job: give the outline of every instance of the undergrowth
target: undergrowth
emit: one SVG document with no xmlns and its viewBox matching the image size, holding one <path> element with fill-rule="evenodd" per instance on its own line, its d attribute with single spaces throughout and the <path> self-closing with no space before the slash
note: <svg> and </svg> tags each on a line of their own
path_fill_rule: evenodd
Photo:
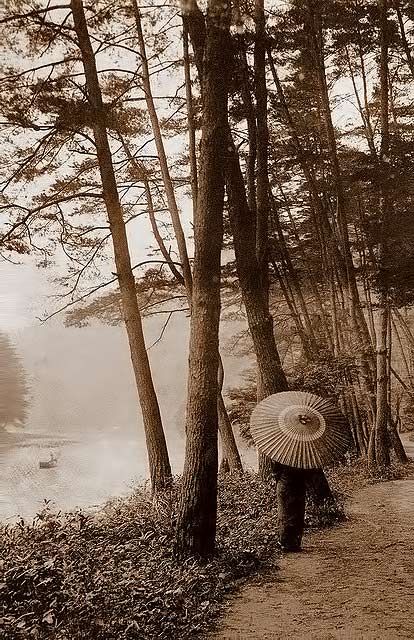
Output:
<svg viewBox="0 0 414 640">
<path fill-rule="evenodd" d="M 4 609 L 2 624 L 4 640 L 132 640 L 205 638 L 212 621 L 219 613 L 226 595 L 245 577 L 275 566 L 277 545 L 276 484 L 261 482 L 256 475 L 247 473 L 241 477 L 221 477 L 219 487 L 219 504 L 216 557 L 205 565 L 193 560 L 177 563 L 172 553 L 179 481 L 175 483 L 173 490 L 155 503 L 145 489 L 139 488 L 129 498 L 111 502 L 95 515 L 78 512 L 55 514 L 47 507 L 31 522 L 21 521 L 13 526 L 2 526 L 0 544 L 5 580 L 0 585 L 0 598 Z M 343 517 L 342 500 L 338 508 L 307 506 L 307 527 L 326 526 Z M 330 473 L 330 479 L 337 492 L 345 493 L 362 479 L 362 470 L 357 466 L 338 468 Z"/>
</svg>

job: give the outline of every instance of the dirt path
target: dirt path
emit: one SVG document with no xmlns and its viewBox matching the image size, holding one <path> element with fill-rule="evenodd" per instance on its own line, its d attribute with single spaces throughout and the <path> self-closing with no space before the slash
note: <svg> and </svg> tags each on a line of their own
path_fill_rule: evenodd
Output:
<svg viewBox="0 0 414 640">
<path fill-rule="evenodd" d="M 265 580 L 246 586 L 238 597 L 231 603 L 223 621 L 223 631 L 216 636 L 215 640 L 389 640 L 414 639 L 414 480 L 402 480 L 370 486 L 359 492 L 348 505 L 349 520 L 334 528 L 306 536 L 303 553 L 286 555 L 280 562 L 280 569 Z"/>
</svg>

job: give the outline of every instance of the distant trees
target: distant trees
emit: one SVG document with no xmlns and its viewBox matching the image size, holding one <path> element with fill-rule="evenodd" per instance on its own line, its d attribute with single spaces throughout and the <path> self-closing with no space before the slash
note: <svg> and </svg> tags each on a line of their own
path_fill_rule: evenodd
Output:
<svg viewBox="0 0 414 640">
<path fill-rule="evenodd" d="M 0 332 L 0 430 L 4 430 L 8 426 L 24 426 L 27 418 L 28 400 L 28 386 L 25 371 L 22 365 L 11 340 L 6 334 Z"/>
</svg>

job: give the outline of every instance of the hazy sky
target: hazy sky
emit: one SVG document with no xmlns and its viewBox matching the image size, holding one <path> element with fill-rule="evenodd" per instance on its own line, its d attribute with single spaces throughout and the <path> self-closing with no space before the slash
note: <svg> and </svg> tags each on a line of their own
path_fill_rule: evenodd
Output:
<svg viewBox="0 0 414 640">
<path fill-rule="evenodd" d="M 47 293 L 50 289 L 46 272 L 38 269 L 31 263 L 14 265 L 4 261 L 0 261 L 0 329 L 11 331 L 24 328 L 36 322 L 35 317 L 44 307 Z"/>
</svg>

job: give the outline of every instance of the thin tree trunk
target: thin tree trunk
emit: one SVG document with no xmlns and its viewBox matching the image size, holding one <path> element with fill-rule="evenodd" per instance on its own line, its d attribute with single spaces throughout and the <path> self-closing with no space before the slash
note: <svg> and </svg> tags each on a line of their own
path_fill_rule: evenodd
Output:
<svg viewBox="0 0 414 640">
<path fill-rule="evenodd" d="M 401 12 L 399 0 L 393 0 L 392 3 L 396 12 L 400 31 L 401 40 L 406 58 L 407 64 L 414 79 L 414 59 L 411 50 L 410 46 L 407 39 L 403 17 Z"/>
<path fill-rule="evenodd" d="M 171 471 L 158 403 L 152 379 L 148 356 L 146 350 L 137 298 L 135 282 L 132 269 L 123 214 L 118 194 L 106 126 L 105 110 L 100 89 L 95 59 L 89 36 L 82 0 L 71 0 L 71 9 L 85 73 L 88 99 L 93 117 L 93 129 L 105 204 L 109 220 L 118 279 L 121 295 L 124 319 L 127 331 L 132 362 L 143 416 L 152 489 L 157 491 L 169 485 L 171 481 Z"/>
<path fill-rule="evenodd" d="M 135 169 L 139 180 L 143 182 L 151 227 L 153 234 L 161 253 L 165 260 L 173 276 L 180 285 L 184 285 L 185 284 L 183 275 L 178 271 L 176 264 L 172 259 L 170 254 L 159 231 L 155 216 L 155 212 L 150 183 L 147 171 L 145 167 L 137 158 L 133 156 L 129 147 L 122 135 L 118 131 L 118 136 L 128 159 Z"/>
<path fill-rule="evenodd" d="M 327 139 L 327 145 L 337 201 L 337 218 L 341 251 L 343 258 L 338 264 L 341 268 L 341 276 L 345 281 L 348 294 L 353 328 L 361 347 L 359 359 L 368 402 L 373 412 L 375 411 L 374 381 L 375 364 L 370 333 L 362 308 L 360 299 L 350 244 L 346 209 L 345 192 L 340 167 L 334 128 L 332 120 L 325 69 L 323 39 L 320 6 L 315 0 L 308 0 L 307 4 L 308 12 L 308 24 L 311 48 L 316 75 L 317 74 L 322 113 Z"/>
<path fill-rule="evenodd" d="M 279 284 L 286 302 L 293 320 L 296 326 L 297 331 L 301 341 L 303 354 L 308 361 L 311 357 L 312 351 L 309 344 L 309 339 L 296 305 L 293 294 L 288 284 L 288 279 L 284 280 L 283 276 L 275 260 L 272 257 L 271 262 L 275 274 L 279 282 Z"/>
<path fill-rule="evenodd" d="M 363 93 L 365 113 L 366 120 L 370 138 L 373 139 L 373 133 L 371 113 L 368 95 L 368 84 L 363 51 L 363 47 L 360 26 L 357 22 L 356 28 L 358 39 L 358 54 L 360 63 L 361 71 L 361 75 L 363 86 Z"/>
<path fill-rule="evenodd" d="M 401 335 L 400 334 L 396 322 L 392 317 L 392 326 L 398 342 L 400 354 L 405 367 L 406 374 L 409 381 L 409 385 L 413 390 L 411 371 L 410 366 L 408 360 L 406 356 L 405 349 L 402 343 Z"/>
<path fill-rule="evenodd" d="M 394 450 L 396 457 L 398 461 L 404 463 L 408 463 L 409 459 L 407 455 L 401 440 L 396 423 L 391 414 L 391 408 L 389 407 L 388 429 L 388 433 L 391 445 Z"/>
<path fill-rule="evenodd" d="M 374 158 L 377 156 L 376 151 L 373 132 L 370 121 L 366 114 L 362 105 L 359 93 L 356 85 L 354 73 L 349 53 L 348 47 L 345 45 L 345 52 L 347 61 L 355 96 L 357 101 L 358 108 L 363 123 L 365 134 L 370 152 Z"/>
<path fill-rule="evenodd" d="M 222 462 L 220 467 L 221 471 L 227 470 L 233 474 L 240 474 L 243 470 L 242 464 L 232 427 L 224 401 L 222 391 L 224 380 L 224 367 L 220 356 L 218 371 L 218 422 L 220 435 L 222 446 Z"/>
<path fill-rule="evenodd" d="M 193 214 L 193 221 L 195 218 L 197 209 L 198 187 L 198 176 L 196 152 L 196 136 L 193 101 L 192 97 L 191 74 L 189 55 L 188 30 L 186 22 L 183 20 L 183 54 L 185 77 L 187 117 L 189 144 L 190 176 L 192 198 Z"/>
<path fill-rule="evenodd" d="M 269 182 L 268 153 L 269 135 L 267 117 L 267 95 L 265 62 L 266 46 L 265 20 L 264 9 L 264 0 L 255 0 L 254 5 L 255 32 L 254 49 L 254 68 L 256 111 L 256 145 L 257 153 L 256 160 L 257 164 L 256 173 L 256 253 L 261 279 L 260 283 L 265 295 L 269 295 L 268 289 L 269 285 L 268 270 L 269 255 L 268 246 L 268 229 L 270 213 L 270 186 Z"/>
<path fill-rule="evenodd" d="M 408 342 L 412 350 L 414 350 L 414 335 L 413 335 L 409 326 L 406 320 L 398 309 L 394 309 L 394 312 L 395 316 L 398 320 Z"/>
<path fill-rule="evenodd" d="M 306 276 L 310 283 L 312 292 L 317 302 L 321 315 L 325 336 L 329 349 L 332 350 L 333 346 L 330 330 L 327 319 L 326 311 L 321 297 L 317 283 L 312 273 L 311 269 L 307 269 Z M 285 206 L 293 232 L 294 237 L 304 265 L 306 266 L 308 261 L 301 239 L 300 239 L 296 224 L 292 214 L 290 206 L 284 190 L 280 184 L 278 184 L 278 188 L 285 203 Z"/>
<path fill-rule="evenodd" d="M 387 0 L 379 0 L 378 4 L 380 15 L 380 88 L 381 110 L 381 136 L 380 161 L 384 176 L 380 186 L 380 223 L 381 227 L 379 253 L 379 272 L 382 277 L 380 284 L 380 309 L 379 328 L 377 340 L 377 370 L 375 440 L 375 459 L 370 458 L 368 463 L 382 466 L 390 464 L 387 428 L 389 413 L 388 386 L 388 346 L 387 341 L 390 309 L 389 304 L 387 265 L 388 259 L 388 234 L 390 230 L 390 202 L 388 190 L 389 136 L 389 122 L 388 49 Z"/>
<path fill-rule="evenodd" d="M 323 48 L 323 39 L 320 12 L 320 8 L 314 0 L 308 0 L 309 15 L 310 39 L 312 46 L 312 51 L 318 80 L 323 119 L 327 136 L 327 143 L 331 164 L 337 200 L 337 216 L 341 245 L 345 264 L 347 285 L 349 290 L 350 303 L 355 326 L 364 342 L 364 348 L 369 355 L 372 348 L 369 331 L 361 307 L 350 245 L 346 210 L 345 195 L 339 162 L 335 134 L 332 119 L 326 77 Z"/>
<path fill-rule="evenodd" d="M 165 245 L 156 223 L 150 186 L 145 169 L 131 153 L 128 146 L 122 136 L 118 133 L 128 158 L 137 169 L 145 189 L 151 226 L 154 236 L 161 252 L 177 282 L 186 288 L 188 304 L 190 309 L 192 308 L 192 275 L 191 270 L 186 272 L 187 281 L 187 287 L 184 276 L 180 274 Z M 195 130 L 191 91 L 191 81 L 188 56 L 188 34 L 186 24 L 184 20 L 184 64 L 186 71 L 186 89 L 188 116 L 190 159 L 191 183 L 193 202 L 193 210 L 195 213 L 198 194 L 198 180 L 195 141 Z M 234 435 L 221 392 L 221 386 L 219 385 L 218 403 L 219 415 L 219 427 L 225 456 L 228 462 L 229 468 L 232 473 L 239 473 L 242 469 L 241 461 Z M 166 166 L 167 180 L 173 192 L 174 202 L 175 198 L 174 189 L 169 174 L 168 166 Z M 177 237 L 178 246 L 182 246 L 185 241 Z M 184 256 L 180 253 L 181 259 L 185 259 L 188 250 L 185 249 Z M 150 87 L 148 83 L 147 88 L 150 93 Z M 188 279 L 190 279 L 190 286 L 188 286 Z M 154 123 L 156 129 L 158 124 Z M 152 102 L 152 95 L 149 93 Z"/>
<path fill-rule="evenodd" d="M 240 72 L 241 76 L 240 87 L 240 91 L 245 113 L 247 128 L 249 148 L 248 149 L 248 155 L 246 163 L 246 173 L 247 195 L 249 208 L 252 212 L 256 212 L 256 182 L 255 177 L 257 150 L 257 142 L 256 117 L 251 94 L 249 80 L 249 72 L 246 54 L 246 47 L 244 36 L 240 38 L 239 50 Z"/>
<path fill-rule="evenodd" d="M 383 300 L 380 312 L 379 329 L 377 341 L 377 378 L 376 401 L 377 407 L 375 427 L 375 460 L 369 459 L 371 465 L 375 463 L 381 466 L 389 465 L 390 461 L 389 456 L 387 432 L 387 426 L 389 410 L 388 400 L 387 355 L 388 314 L 389 312 L 388 305 Z"/>
<path fill-rule="evenodd" d="M 193 277 L 193 303 L 190 328 L 190 346 L 186 435 L 186 448 L 181 497 L 177 524 L 176 553 L 181 557 L 193 555 L 205 558 L 213 554 L 215 546 L 217 503 L 217 474 L 218 470 L 217 437 L 218 422 L 217 407 L 218 386 L 220 297 L 220 267 L 223 230 L 224 182 L 224 161 L 227 121 L 227 104 L 231 57 L 230 18 L 229 5 L 225 5 L 219 0 L 208 0 L 206 38 L 204 53 L 204 64 L 201 90 L 203 109 L 198 202 L 194 230 L 195 251 Z"/>
<path fill-rule="evenodd" d="M 292 262 L 280 222 L 279 216 L 272 193 L 270 197 L 272 216 L 272 220 L 276 228 L 279 244 L 280 252 L 285 263 L 289 278 L 289 281 L 296 295 L 297 300 L 303 316 L 303 323 L 306 329 L 308 344 L 308 348 L 315 353 L 318 351 L 317 341 L 314 332 L 300 282 Z"/>
<path fill-rule="evenodd" d="M 173 185 L 166 156 L 160 125 L 152 94 L 150 78 L 145 42 L 142 29 L 141 18 L 141 14 L 138 5 L 137 0 L 131 0 L 134 14 L 138 38 L 138 43 L 140 52 L 142 69 L 142 81 L 148 112 L 150 119 L 160 165 L 161 172 L 171 218 L 177 243 L 180 260 L 182 267 L 184 280 L 189 299 L 191 299 L 192 283 L 192 278 L 190 264 L 188 256 L 186 241 L 181 222 Z"/>
</svg>

